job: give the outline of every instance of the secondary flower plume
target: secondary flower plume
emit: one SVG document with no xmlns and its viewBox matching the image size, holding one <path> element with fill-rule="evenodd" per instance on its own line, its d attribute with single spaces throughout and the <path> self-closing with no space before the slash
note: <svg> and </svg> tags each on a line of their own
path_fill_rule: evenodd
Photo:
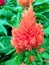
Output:
<svg viewBox="0 0 49 65">
<path fill-rule="evenodd" d="M 3 6 L 5 4 L 5 0 L 0 0 L 0 6 Z"/>
<path fill-rule="evenodd" d="M 23 6 L 28 6 L 29 4 L 34 2 L 34 0 L 18 0 L 18 3 Z"/>
<path fill-rule="evenodd" d="M 36 23 L 36 19 L 34 15 L 34 11 L 32 10 L 32 6 L 31 6 L 27 9 L 29 10 L 26 10 L 23 12 L 21 22 L 19 27 L 17 28 L 12 28 L 12 36 L 11 43 L 16 50 L 17 53 L 19 53 L 25 50 L 32 50 L 33 48 L 37 48 L 38 47 L 42 44 L 44 36 L 43 27 L 40 23 L 38 24 Z"/>
</svg>

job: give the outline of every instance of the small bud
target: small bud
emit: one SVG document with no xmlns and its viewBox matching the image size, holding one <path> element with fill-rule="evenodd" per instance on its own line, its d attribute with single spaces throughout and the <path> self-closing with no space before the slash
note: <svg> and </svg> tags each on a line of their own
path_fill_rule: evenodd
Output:
<svg viewBox="0 0 49 65">
<path fill-rule="evenodd" d="M 31 55 L 29 59 L 31 63 L 32 62 L 34 61 L 34 56 Z"/>
<path fill-rule="evenodd" d="M 20 64 L 23 65 L 27 65 L 24 63 Z"/>
<path fill-rule="evenodd" d="M 44 51 L 44 48 L 40 48 L 39 47 L 38 52 L 40 52 L 40 53 Z"/>
</svg>

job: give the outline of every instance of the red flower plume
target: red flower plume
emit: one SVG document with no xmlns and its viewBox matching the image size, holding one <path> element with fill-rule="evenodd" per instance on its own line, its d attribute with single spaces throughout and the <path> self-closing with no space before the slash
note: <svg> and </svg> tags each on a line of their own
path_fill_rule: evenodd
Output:
<svg viewBox="0 0 49 65">
<path fill-rule="evenodd" d="M 0 0 L 0 6 L 3 6 L 5 4 L 5 0 Z"/>
<path fill-rule="evenodd" d="M 43 29 L 42 25 L 39 23 L 40 24 L 36 24 L 36 19 L 34 15 L 34 10 L 33 12 L 31 5 L 28 10 L 25 10 L 22 16 L 21 22 L 19 27 L 17 28 L 12 28 L 12 37 L 13 35 L 11 42 L 14 47 L 15 48 L 17 53 L 19 53 L 25 50 L 32 50 L 34 48 L 38 47 L 42 44 L 44 36 Z"/>
</svg>

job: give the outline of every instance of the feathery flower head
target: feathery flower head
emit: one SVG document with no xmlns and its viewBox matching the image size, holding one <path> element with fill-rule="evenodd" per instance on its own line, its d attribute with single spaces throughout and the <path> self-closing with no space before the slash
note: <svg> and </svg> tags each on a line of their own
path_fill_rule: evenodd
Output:
<svg viewBox="0 0 49 65">
<path fill-rule="evenodd" d="M 23 6 L 28 6 L 29 4 L 34 2 L 34 0 L 18 0 L 18 3 Z"/>
<path fill-rule="evenodd" d="M 44 36 L 43 29 L 42 25 L 39 23 L 40 24 L 36 24 L 36 19 L 34 15 L 34 11 L 32 10 L 32 6 L 31 6 L 27 9 L 29 10 L 25 10 L 22 16 L 21 22 L 19 27 L 17 28 L 12 28 L 12 36 L 13 36 L 11 40 L 11 44 L 13 45 L 16 50 L 17 53 L 19 53 L 25 50 L 32 50 L 33 48 L 37 48 L 38 47 L 42 44 Z"/>
<path fill-rule="evenodd" d="M 0 0 L 0 6 L 3 6 L 5 4 L 5 0 Z"/>
</svg>

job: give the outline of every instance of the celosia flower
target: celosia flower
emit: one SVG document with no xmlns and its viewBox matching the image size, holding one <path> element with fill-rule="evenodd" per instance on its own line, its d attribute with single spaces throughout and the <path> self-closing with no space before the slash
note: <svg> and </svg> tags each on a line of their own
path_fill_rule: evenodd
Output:
<svg viewBox="0 0 49 65">
<path fill-rule="evenodd" d="M 11 42 L 14 47 L 15 48 L 17 53 L 19 53 L 25 50 L 32 50 L 33 48 L 37 48 L 38 47 L 42 44 L 44 36 L 43 29 L 42 25 L 39 23 L 40 24 L 36 24 L 36 19 L 34 15 L 34 11 L 32 10 L 32 6 L 30 6 L 28 10 L 25 10 L 22 16 L 21 22 L 19 27 L 17 28 L 12 28 L 12 37 L 13 35 Z"/>
<path fill-rule="evenodd" d="M 31 63 L 32 62 L 34 61 L 34 56 L 31 55 L 29 59 Z"/>
<path fill-rule="evenodd" d="M 23 65 L 27 65 L 24 63 L 20 64 Z"/>
<path fill-rule="evenodd" d="M 0 0 L 0 6 L 3 6 L 5 4 L 5 0 Z"/>
<path fill-rule="evenodd" d="M 46 49 L 43 48 L 39 48 L 38 51 L 39 52 L 41 53 L 42 52 Z"/>
<path fill-rule="evenodd" d="M 34 0 L 18 0 L 18 3 L 23 6 L 28 6 L 29 4 L 34 2 Z"/>
</svg>

